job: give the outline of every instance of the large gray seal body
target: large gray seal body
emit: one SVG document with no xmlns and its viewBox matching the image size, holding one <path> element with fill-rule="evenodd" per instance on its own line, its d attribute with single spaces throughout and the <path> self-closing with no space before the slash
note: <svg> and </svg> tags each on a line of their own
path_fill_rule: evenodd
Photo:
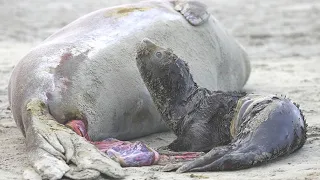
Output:
<svg viewBox="0 0 320 180">
<path fill-rule="evenodd" d="M 173 3 L 166 1 L 149 1 L 136 4 L 120 6 L 96 11 L 80 18 L 58 31 L 28 53 L 17 65 L 12 74 L 9 87 L 9 99 L 15 121 L 25 136 L 25 129 L 28 125 L 28 121 L 24 117 L 23 110 L 31 98 L 38 98 L 47 104 L 50 113 L 58 122 L 63 123 L 72 119 L 82 119 L 87 121 L 89 135 L 94 140 L 110 137 L 122 139 L 130 139 L 167 129 L 162 123 L 161 118 L 153 103 L 149 93 L 142 80 L 136 66 L 135 57 L 137 44 L 144 38 L 148 38 L 159 45 L 172 48 L 176 54 L 188 62 L 196 83 L 211 90 L 240 90 L 247 80 L 251 69 L 246 54 L 242 48 L 221 26 L 214 17 L 210 16 L 209 20 L 200 26 L 193 26 L 178 12 L 174 8 Z"/>
</svg>

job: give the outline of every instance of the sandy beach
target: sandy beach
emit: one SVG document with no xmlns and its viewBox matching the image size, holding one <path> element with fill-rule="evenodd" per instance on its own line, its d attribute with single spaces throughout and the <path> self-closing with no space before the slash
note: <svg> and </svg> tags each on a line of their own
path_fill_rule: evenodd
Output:
<svg viewBox="0 0 320 180">
<path fill-rule="evenodd" d="M 127 175 L 126 179 L 146 179 L 150 180 L 167 179 L 185 180 L 190 179 L 263 179 L 305 179 L 309 180 L 320 179 L 320 62 L 320 1 L 310 0 L 234 0 L 227 1 L 223 0 L 202 0 L 209 6 L 209 10 L 246 49 L 250 57 L 252 68 L 252 73 L 244 89 L 249 92 L 257 92 L 279 94 L 285 94 L 300 105 L 308 123 L 308 140 L 301 150 L 291 155 L 263 165 L 245 170 L 226 172 L 192 173 L 178 174 L 174 172 L 167 173 L 161 172 L 158 166 L 138 168 L 125 168 Z M 0 0 L 0 179 L 6 180 L 11 179 L 21 179 L 24 168 L 28 165 L 25 147 L 24 137 L 16 126 L 8 106 L 7 87 L 11 72 L 15 65 L 28 51 L 54 32 L 79 17 L 94 10 L 116 5 L 139 1 L 137 0 L 96 0 L 92 1 L 86 0 L 53 1 L 45 0 L 31 0 L 27 1 L 17 0 Z M 153 135 L 138 139 L 154 147 L 162 146 L 171 142 L 174 138 L 173 133 L 168 132 Z"/>
</svg>

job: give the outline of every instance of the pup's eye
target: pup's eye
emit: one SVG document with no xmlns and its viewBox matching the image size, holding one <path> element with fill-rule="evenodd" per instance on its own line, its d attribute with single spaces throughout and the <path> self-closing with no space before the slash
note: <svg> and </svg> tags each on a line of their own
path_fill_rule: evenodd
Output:
<svg viewBox="0 0 320 180">
<path fill-rule="evenodd" d="M 162 58 L 162 53 L 160 52 L 156 52 L 156 54 L 155 54 L 157 58 Z"/>
</svg>

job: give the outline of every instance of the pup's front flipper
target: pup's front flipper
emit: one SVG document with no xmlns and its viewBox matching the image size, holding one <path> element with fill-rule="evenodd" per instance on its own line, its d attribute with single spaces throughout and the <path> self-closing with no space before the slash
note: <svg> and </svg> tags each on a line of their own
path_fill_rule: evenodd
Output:
<svg viewBox="0 0 320 180">
<path fill-rule="evenodd" d="M 26 143 L 31 166 L 24 174 L 25 179 L 35 178 L 50 179 L 61 179 L 64 175 L 73 179 L 84 179 L 95 178 L 101 174 L 115 178 L 120 178 L 124 176 L 124 173 L 120 165 L 101 152 L 92 144 L 88 142 L 82 137 L 78 136 L 75 132 L 63 125 L 58 123 L 49 113 L 45 103 L 37 99 L 32 99 L 26 106 L 23 113 L 24 122 L 29 121 L 25 124 L 26 136 Z"/>
<path fill-rule="evenodd" d="M 173 1 L 174 6 L 175 10 L 181 13 L 191 25 L 196 26 L 198 26 L 204 24 L 208 20 L 210 15 L 207 11 L 207 6 L 197 1 Z"/>
</svg>

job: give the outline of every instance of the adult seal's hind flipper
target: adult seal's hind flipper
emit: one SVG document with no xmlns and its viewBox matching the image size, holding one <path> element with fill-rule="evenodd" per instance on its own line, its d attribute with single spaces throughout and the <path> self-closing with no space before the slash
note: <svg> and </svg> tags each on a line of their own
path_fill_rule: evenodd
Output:
<svg viewBox="0 0 320 180">
<path fill-rule="evenodd" d="M 207 11 L 207 7 L 206 5 L 201 3 L 202 2 L 194 1 L 181 1 L 177 0 L 179 1 L 172 1 L 172 2 L 174 5 L 174 9 L 182 14 L 188 22 L 192 25 L 197 26 L 201 25 L 206 22 L 207 22 L 210 16 L 210 15 Z"/>
<path fill-rule="evenodd" d="M 99 174 L 104 174 L 110 177 L 116 178 L 120 178 L 124 177 L 124 172 L 118 163 L 106 156 L 101 152 L 92 144 L 88 142 L 83 138 L 79 136 L 69 128 L 57 122 L 49 112 L 47 105 L 42 100 L 34 98 L 29 101 L 23 111 L 22 109 L 24 118 L 28 120 L 25 129 L 27 149 L 31 167 L 24 172 L 24 179 L 59 179 L 65 176 L 74 179 L 91 179 L 98 178 Z M 82 176 L 84 172 L 87 176 Z M 78 168 L 72 168 L 76 166 Z"/>
<path fill-rule="evenodd" d="M 209 151 L 208 153 L 192 162 L 184 165 L 177 170 L 178 172 L 201 171 L 233 170 L 246 168 L 263 163 L 281 156 L 290 154 L 303 146 L 306 140 L 306 122 L 302 113 L 297 105 L 287 98 L 271 95 L 257 95 L 231 91 L 227 92 L 217 91 L 211 91 L 205 88 L 200 88 L 194 81 L 187 64 L 170 50 L 165 49 L 158 46 L 145 38 L 142 42 L 137 53 L 137 63 L 141 76 L 145 83 L 164 121 L 178 138 L 167 147 L 173 151 Z"/>
</svg>

